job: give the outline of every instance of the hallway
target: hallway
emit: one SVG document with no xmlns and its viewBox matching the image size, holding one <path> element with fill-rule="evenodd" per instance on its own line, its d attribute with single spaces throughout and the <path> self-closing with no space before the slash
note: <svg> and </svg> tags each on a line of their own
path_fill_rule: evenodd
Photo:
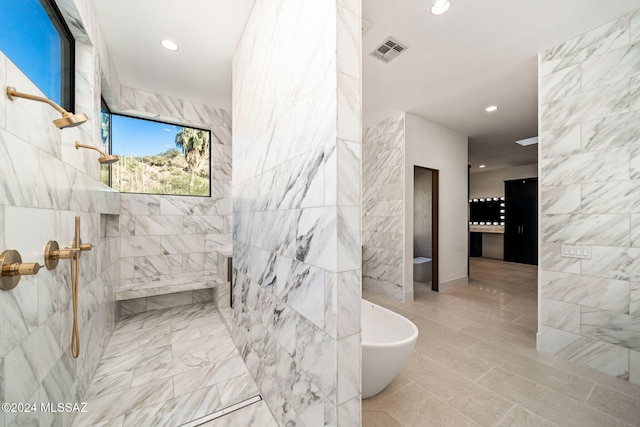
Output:
<svg viewBox="0 0 640 427">
<path fill-rule="evenodd" d="M 537 267 L 481 258 L 471 258 L 469 286 L 444 293 L 431 292 L 424 284 L 415 283 L 415 301 L 405 304 L 383 298 L 366 291 L 362 297 L 391 309 L 414 321 L 420 331 L 415 349 L 408 363 L 390 386 L 380 394 L 363 402 L 363 426 L 370 426 L 550 426 L 617 426 L 640 425 L 640 386 L 601 373 L 536 350 L 535 343 L 537 327 Z"/>
</svg>

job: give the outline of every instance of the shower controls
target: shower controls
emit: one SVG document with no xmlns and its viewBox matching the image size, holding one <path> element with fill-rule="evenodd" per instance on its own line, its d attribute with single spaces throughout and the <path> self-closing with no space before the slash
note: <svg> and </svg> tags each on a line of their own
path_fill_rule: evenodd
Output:
<svg viewBox="0 0 640 427">
<path fill-rule="evenodd" d="M 56 268 L 60 259 L 70 259 L 77 251 L 76 249 L 66 248 L 60 250 L 57 241 L 53 240 L 49 241 L 45 247 L 44 257 L 45 261 L 45 265 L 47 269 L 52 270 Z"/>
<path fill-rule="evenodd" d="M 79 248 L 75 248 L 75 239 L 72 248 L 68 248 L 60 249 L 57 241 L 53 240 L 46 243 L 44 255 L 46 269 L 52 270 L 56 268 L 60 259 L 70 259 L 80 252 L 83 251 L 90 251 L 93 247 L 91 243 L 84 244 L 80 242 Z"/>
<path fill-rule="evenodd" d="M 49 241 L 46 246 L 44 255 L 46 267 L 50 270 L 56 268 L 60 259 L 69 259 L 70 263 L 72 296 L 73 306 L 73 323 L 71 347 L 72 357 L 77 358 L 80 353 L 80 339 L 78 325 L 78 293 L 80 269 L 80 257 L 82 252 L 91 250 L 93 246 L 91 243 L 83 244 L 80 237 L 80 216 L 75 216 L 75 233 L 71 247 L 60 249 L 57 241 Z"/>
<path fill-rule="evenodd" d="M 37 263 L 23 263 L 21 256 L 18 251 L 12 250 L 5 250 L 0 256 L 1 276 L 0 285 L 0 289 L 7 291 L 16 287 L 22 276 L 27 275 L 36 275 L 42 266 Z"/>
</svg>

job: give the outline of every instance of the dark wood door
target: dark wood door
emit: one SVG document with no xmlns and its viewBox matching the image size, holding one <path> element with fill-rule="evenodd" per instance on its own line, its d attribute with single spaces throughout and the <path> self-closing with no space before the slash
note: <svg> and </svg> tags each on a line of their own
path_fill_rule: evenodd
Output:
<svg viewBox="0 0 640 427">
<path fill-rule="evenodd" d="M 537 238 L 538 234 L 537 225 L 537 178 L 529 178 L 509 181 L 505 181 L 505 224 L 504 247 L 504 257 L 506 261 L 537 265 Z"/>
</svg>

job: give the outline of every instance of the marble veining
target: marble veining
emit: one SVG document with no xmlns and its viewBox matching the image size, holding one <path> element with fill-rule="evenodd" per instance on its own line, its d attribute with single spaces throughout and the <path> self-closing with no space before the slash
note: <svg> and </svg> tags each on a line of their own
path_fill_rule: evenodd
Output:
<svg viewBox="0 0 640 427">
<path fill-rule="evenodd" d="M 540 292 L 542 296 L 556 300 L 563 301 L 620 313 L 629 313 L 629 296 L 630 283 L 625 280 L 609 279 L 555 272 L 545 270 L 541 272 L 542 285 Z"/>
<path fill-rule="evenodd" d="M 587 89 L 604 85 L 640 74 L 640 44 L 636 43 L 630 45 L 626 45 L 621 48 L 609 52 L 599 57 L 590 59 L 581 64 L 582 74 L 582 88 Z"/>
<path fill-rule="evenodd" d="M 347 331 L 359 342 L 359 318 L 353 320 L 345 313 L 360 289 L 360 194 L 361 126 L 360 59 L 360 33 L 359 2 L 349 2 L 349 7 L 329 2 L 316 2 L 302 6 L 292 1 L 277 3 L 257 1 L 234 56 L 233 149 L 233 232 L 234 286 L 232 290 L 234 339 L 267 404 L 280 424 L 305 426 L 336 425 L 339 413 L 343 413 L 344 425 L 353 425 L 359 421 L 359 414 L 341 411 L 342 403 L 338 398 L 339 376 L 344 378 L 342 399 L 359 401 L 359 372 L 347 364 L 338 365 L 338 357 L 352 342 L 345 341 Z M 276 50 L 263 48 L 275 42 L 284 48 Z M 337 326 L 341 317 L 346 321 L 344 329 Z"/>
<path fill-rule="evenodd" d="M 540 71 L 543 76 L 551 72 L 559 70 L 575 64 L 580 64 L 591 58 L 602 54 L 623 46 L 629 43 L 629 22 L 631 15 L 627 15 L 560 44 L 540 54 Z"/>
<path fill-rule="evenodd" d="M 173 279 L 217 275 L 215 255 L 218 251 L 229 251 L 231 247 L 231 229 L 224 224 L 231 223 L 230 183 L 231 179 L 231 117 L 228 111 L 159 94 L 150 93 L 122 86 L 119 106 L 111 106 L 114 111 L 182 123 L 211 130 L 212 136 L 212 164 L 211 197 L 187 197 L 137 194 L 122 194 L 119 230 L 121 238 L 121 287 L 134 283 L 143 283 L 136 279 L 143 278 L 150 281 L 165 281 Z M 188 286 L 177 291 L 193 289 Z"/>
<path fill-rule="evenodd" d="M 363 289 L 373 290 L 396 299 L 402 299 L 404 292 L 402 264 L 403 219 L 404 211 L 402 204 L 402 195 L 404 191 L 404 115 L 400 114 L 366 130 L 363 139 L 363 171 L 362 186 L 363 214 L 362 219 L 363 241 Z"/>
<path fill-rule="evenodd" d="M 619 214 L 595 214 L 585 215 L 577 214 L 575 215 L 554 215 L 543 218 L 542 237 L 546 242 L 557 243 L 579 243 L 587 245 L 596 244 L 606 246 L 629 246 L 630 224 L 630 219 L 629 215 Z"/>
<path fill-rule="evenodd" d="M 0 334 L 0 393 L 4 402 L 79 402 L 85 392 L 115 325 L 116 311 L 114 288 L 119 276 L 117 257 L 119 246 L 116 239 L 104 237 L 101 214 L 117 214 L 120 209 L 119 195 L 103 186 L 99 180 L 99 167 L 95 159 L 72 148 L 73 141 L 91 144 L 98 128 L 96 100 L 99 96 L 97 35 L 91 8 L 86 9 L 71 2 L 59 2 L 64 15 L 69 18 L 76 41 L 76 108 L 89 116 L 89 122 L 81 127 L 59 131 L 51 122 L 58 114 L 48 106 L 31 102 L 0 100 L 0 165 L 5 172 L 0 179 L 0 242 L 4 248 L 15 248 L 21 252 L 25 260 L 43 263 L 42 247 L 47 240 L 55 239 L 62 243 L 69 241 L 73 233 L 74 215 L 82 218 L 82 240 L 94 244 L 93 250 L 82 256 L 80 303 L 79 312 L 81 354 L 78 360 L 72 358 L 69 349 L 71 337 L 70 271 L 68 262 L 61 262 L 55 271 L 44 270 L 38 275 L 24 279 L 18 288 L 0 294 L 0 307 L 4 314 L 6 328 Z M 74 414 L 49 413 L 29 414 L 8 413 L 0 417 L 1 425 L 70 425 Z M 20 91 L 38 94 L 39 90 L 4 54 L 0 53 L 0 83 L 17 87 Z"/>
<path fill-rule="evenodd" d="M 540 86 L 540 134 L 541 233 L 540 310 L 542 325 L 539 341 L 543 350 L 619 377 L 637 382 L 638 360 L 632 354 L 638 351 L 638 316 L 636 284 L 639 279 L 640 235 L 637 230 L 640 203 L 637 178 L 640 170 L 640 143 L 638 75 L 640 71 L 639 49 L 637 33 L 639 12 L 635 11 L 539 54 Z M 559 250 L 563 244 L 589 245 L 592 257 L 580 260 L 562 257 Z"/>
<path fill-rule="evenodd" d="M 640 350 L 640 321 L 637 317 L 624 314 L 609 312 L 595 308 L 587 307 L 581 307 L 581 331 L 583 335 L 602 341 L 614 344 L 623 345 L 628 348 L 635 350 Z"/>
<path fill-rule="evenodd" d="M 541 160 L 540 165 L 542 172 L 540 176 L 540 182 L 541 186 L 616 181 L 628 180 L 630 175 L 629 166 L 630 153 L 629 148 L 610 149 L 605 152 L 584 152 L 577 154 L 546 159 Z"/>
<path fill-rule="evenodd" d="M 73 234 L 73 216 L 83 217 L 83 240 L 94 243 L 94 250 L 83 256 L 79 314 L 82 352 L 78 362 L 68 352 L 72 315 L 68 287 L 70 277 L 68 263 L 62 263 L 55 271 L 42 273 L 11 293 L 3 293 L 0 303 L 12 326 L 0 333 L 2 401 L 65 402 L 82 401 L 116 322 L 115 289 L 121 278 L 126 284 L 141 283 L 138 279 L 168 279 L 164 273 L 174 272 L 179 280 L 194 274 L 213 277 L 217 270 L 215 251 L 228 251 L 231 247 L 231 218 L 230 197 L 231 119 L 229 112 L 156 94 L 143 93 L 131 88 L 121 88 L 90 3 L 63 0 L 58 3 L 69 22 L 76 41 L 76 109 L 89 115 L 90 121 L 81 127 L 59 131 L 50 123 L 57 113 L 38 103 L 0 101 L 0 166 L 9 173 L 0 178 L 0 240 L 3 247 L 11 246 L 42 264 L 42 244 L 48 240 L 68 241 Z M 91 153 L 78 152 L 72 145 L 75 140 L 92 145 L 99 128 L 97 99 L 104 94 L 114 112 L 120 111 L 120 100 L 128 113 L 145 117 L 162 115 L 165 119 L 212 129 L 213 163 L 212 197 L 177 202 L 175 197 L 132 195 L 123 196 L 104 187 L 99 181 L 99 166 Z M 33 419 L 26 414 L 2 414 L 1 425 L 70 425 L 74 414 L 41 414 Z M 170 301 L 161 296 L 148 297 L 143 306 L 157 309 L 180 302 L 212 301 L 215 296 L 210 288 L 190 290 Z M 37 89 L 4 55 L 0 54 L 0 83 L 14 85 L 23 92 L 38 93 Z M 37 226 L 24 235 L 21 225 L 32 218 Z M 100 214 L 122 214 L 120 221 Z M 198 217 L 185 225 L 184 218 L 190 215 Z M 129 312 L 141 309 L 141 303 L 128 308 Z M 199 242 L 191 250 L 186 247 L 195 240 Z M 218 296 L 228 295 L 228 289 L 221 289 Z M 189 202 L 193 210 L 185 213 L 184 208 Z M 195 239 L 176 237 L 187 233 Z M 115 423 L 125 422 L 123 417 L 117 417 Z M 196 358 L 183 363 L 195 363 Z"/>
<path fill-rule="evenodd" d="M 539 150 L 543 158 L 556 157 L 561 155 L 577 153 L 581 150 L 581 125 L 577 124 L 571 126 L 567 126 L 540 132 L 539 139 Z"/>
<path fill-rule="evenodd" d="M 598 87 L 556 100 L 547 102 L 541 105 L 542 130 L 548 130 L 569 125 L 602 118 L 609 115 L 629 112 L 631 104 L 635 98 L 630 91 L 630 83 L 628 79 Z"/>
<path fill-rule="evenodd" d="M 182 424 L 232 405 L 258 394 L 258 390 L 213 303 L 204 303 L 137 314 L 123 318 L 116 326 L 114 334 L 85 397 L 90 411 L 75 418 L 74 425 L 81 426 L 98 425 L 109 420 L 117 424 L 124 415 L 124 425 L 150 425 L 173 426 Z"/>
<path fill-rule="evenodd" d="M 593 276 L 609 278 L 614 279 L 635 281 L 640 279 L 640 248 L 626 248 L 607 246 L 592 246 L 592 259 L 581 260 L 582 274 Z"/>
<path fill-rule="evenodd" d="M 581 144 L 584 150 L 593 151 L 605 150 L 627 146 L 632 146 L 636 148 L 636 141 L 638 133 L 640 133 L 640 111 L 630 111 L 632 112 L 622 114 L 614 115 L 597 120 L 585 122 L 581 126 L 582 133 Z"/>
<path fill-rule="evenodd" d="M 581 202 L 581 186 L 573 184 L 575 185 L 553 186 L 542 187 L 540 190 L 540 204 L 547 214 L 571 214 L 576 213 L 580 210 Z"/>
<path fill-rule="evenodd" d="M 615 214 L 632 214 L 639 211 L 640 207 L 640 200 L 636 197 L 637 193 L 640 189 L 640 182 L 632 180 L 627 181 L 622 181 L 603 183 L 585 184 L 581 186 L 584 193 L 581 204 L 583 213 L 594 214 L 602 214 L 606 213 Z"/>
<path fill-rule="evenodd" d="M 576 333 L 580 333 L 580 306 L 576 304 L 572 304 L 560 301 L 548 299 L 543 299 L 541 305 L 542 309 L 540 315 L 542 324 L 548 326 L 569 332 Z"/>
<path fill-rule="evenodd" d="M 582 86 L 581 83 L 581 69 L 579 65 L 575 65 L 550 74 L 546 76 L 540 89 L 540 96 L 548 102 L 558 99 L 561 99 L 579 92 Z"/>
</svg>

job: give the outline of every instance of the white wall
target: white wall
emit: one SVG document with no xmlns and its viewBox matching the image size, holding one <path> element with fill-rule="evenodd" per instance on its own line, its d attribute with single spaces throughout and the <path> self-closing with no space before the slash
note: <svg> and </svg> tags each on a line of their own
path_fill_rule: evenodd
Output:
<svg viewBox="0 0 640 427">
<path fill-rule="evenodd" d="M 468 140 L 467 136 L 435 124 L 406 112 L 405 121 L 405 194 L 413 195 L 414 165 L 439 170 L 439 282 L 441 291 L 462 285 L 467 283 L 468 232 L 468 218 L 467 214 L 468 204 Z M 412 299 L 413 287 L 413 237 L 404 239 L 405 297 L 405 299 Z M 405 197 L 405 236 L 413 236 L 413 197 Z"/>
<path fill-rule="evenodd" d="M 536 164 L 485 171 L 479 171 L 470 174 L 469 185 L 469 198 L 500 197 L 504 197 L 504 181 L 538 176 L 538 165 Z M 487 258 L 504 259 L 504 235 L 495 233 L 483 233 L 482 240 L 482 256 Z"/>
<path fill-rule="evenodd" d="M 504 181 L 523 178 L 538 177 L 538 166 L 536 162 L 535 164 L 485 171 L 474 172 L 470 174 L 469 193 L 469 198 L 492 197 L 504 197 Z"/>
</svg>

